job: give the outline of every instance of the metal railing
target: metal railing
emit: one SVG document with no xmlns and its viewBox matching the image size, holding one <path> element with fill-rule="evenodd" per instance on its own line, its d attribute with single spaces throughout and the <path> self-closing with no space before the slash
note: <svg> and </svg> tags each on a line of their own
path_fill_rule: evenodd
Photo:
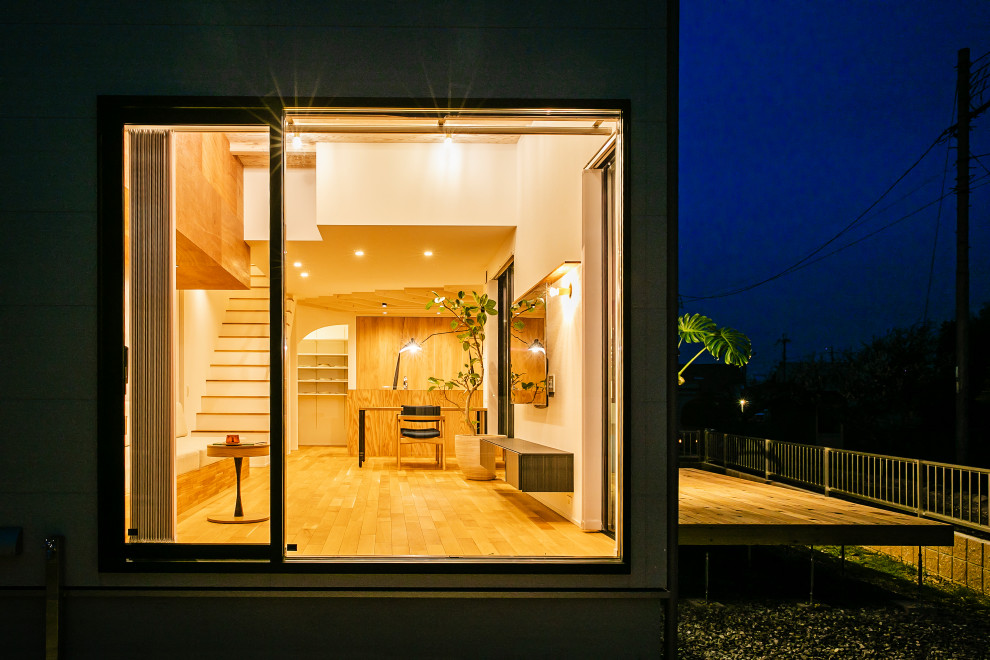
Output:
<svg viewBox="0 0 990 660">
<path fill-rule="evenodd" d="M 837 494 L 910 512 L 924 516 L 990 533 L 990 470 L 949 464 L 722 433 L 714 430 L 683 431 L 678 439 L 680 456 L 786 483 L 828 494 Z"/>
</svg>

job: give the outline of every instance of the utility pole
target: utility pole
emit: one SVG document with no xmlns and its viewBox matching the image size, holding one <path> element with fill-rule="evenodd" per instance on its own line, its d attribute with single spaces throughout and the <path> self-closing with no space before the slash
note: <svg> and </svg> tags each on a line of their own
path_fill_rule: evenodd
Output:
<svg viewBox="0 0 990 660">
<path fill-rule="evenodd" d="M 781 339 L 777 341 L 782 345 L 782 382 L 786 382 L 787 350 L 787 345 L 791 340 L 787 337 L 786 333 L 783 333 Z"/>
<path fill-rule="evenodd" d="M 956 266 L 956 429 L 955 445 L 957 464 L 967 465 L 969 450 L 969 323 L 970 313 L 969 290 L 969 178 L 971 99 L 970 55 L 968 47 L 958 51 L 957 105 L 958 109 L 956 137 L 957 141 L 957 191 Z"/>
</svg>

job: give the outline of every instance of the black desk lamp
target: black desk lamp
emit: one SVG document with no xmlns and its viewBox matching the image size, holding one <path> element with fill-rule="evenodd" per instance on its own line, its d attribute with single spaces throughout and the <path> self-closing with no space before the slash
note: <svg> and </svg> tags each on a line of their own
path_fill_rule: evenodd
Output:
<svg viewBox="0 0 990 660">
<path fill-rule="evenodd" d="M 449 334 L 453 332 L 457 332 L 457 330 L 446 331 L 433 333 L 420 342 L 412 338 L 401 347 L 398 353 L 393 381 L 392 389 L 396 391 L 399 377 L 399 370 L 402 353 L 408 351 L 415 353 L 421 351 L 424 343 L 435 335 L 442 334 Z"/>
</svg>

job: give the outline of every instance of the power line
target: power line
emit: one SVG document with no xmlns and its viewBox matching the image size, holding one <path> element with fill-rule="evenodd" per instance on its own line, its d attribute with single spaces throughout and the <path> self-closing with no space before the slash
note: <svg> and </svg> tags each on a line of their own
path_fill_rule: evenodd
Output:
<svg viewBox="0 0 990 660">
<path fill-rule="evenodd" d="M 950 150 L 950 141 L 946 140 L 946 153 L 941 186 L 940 191 L 940 199 L 936 218 L 934 235 L 925 300 L 922 322 L 923 324 L 927 322 L 930 296 L 934 275 L 936 256 L 936 251 L 938 242 L 942 209 L 942 205 L 941 200 L 944 199 L 945 188 L 945 184 L 947 176 Z M 958 99 L 957 93 L 953 98 L 953 103 L 952 110 L 950 114 L 950 122 L 956 113 L 956 106 Z"/>
<path fill-rule="evenodd" d="M 915 216 L 919 213 L 939 203 L 946 198 L 954 195 L 954 190 L 948 193 L 944 193 L 937 198 L 855 240 L 843 245 L 812 260 L 792 267 L 786 272 L 780 273 L 772 279 L 776 279 L 782 276 L 805 268 L 856 245 Z M 750 286 L 739 291 L 695 297 L 686 295 L 682 297 L 688 302 L 727 297 L 750 290 L 764 284 L 761 282 Z M 979 183 L 979 185 L 971 185 L 971 191 L 990 184 L 990 173 L 974 180 L 973 184 Z"/>
<path fill-rule="evenodd" d="M 802 258 L 782 271 L 752 284 L 715 294 L 700 296 L 684 296 L 688 301 L 695 301 L 727 297 L 748 291 L 773 281 L 802 268 L 807 265 L 809 260 L 863 221 L 866 216 L 916 167 L 920 164 L 936 145 L 951 135 L 951 129 L 946 129 L 930 144 L 911 166 L 906 169 L 884 192 L 852 221 L 841 230 Z M 936 202 L 932 202 L 923 209 Z M 819 260 L 815 259 L 811 264 Z"/>
</svg>

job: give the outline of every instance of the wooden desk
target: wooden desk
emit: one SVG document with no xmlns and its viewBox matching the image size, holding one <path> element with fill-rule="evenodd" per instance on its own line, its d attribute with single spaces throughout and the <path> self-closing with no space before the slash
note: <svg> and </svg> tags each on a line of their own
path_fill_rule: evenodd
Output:
<svg viewBox="0 0 990 660">
<path fill-rule="evenodd" d="M 269 519 L 268 515 L 261 516 L 253 515 L 246 516 L 243 514 L 241 493 L 241 465 L 244 457 L 259 456 L 265 456 L 269 454 L 269 444 L 241 444 L 237 445 L 217 444 L 211 444 L 207 446 L 207 456 L 216 457 L 234 457 L 236 480 L 236 496 L 233 516 L 214 515 L 207 518 L 210 522 L 227 524 L 236 523 L 251 523 L 262 522 Z"/>
<path fill-rule="evenodd" d="M 358 408 L 358 467 L 362 467 L 363 463 L 366 458 L 366 411 L 386 411 L 399 412 L 402 406 L 363 406 Z M 476 419 L 482 427 L 484 431 L 487 431 L 487 411 L 484 407 L 479 409 L 472 409 L 475 413 Z M 453 411 L 461 411 L 461 408 L 449 406 L 440 406 L 441 413 Z"/>
<path fill-rule="evenodd" d="M 371 457 L 395 457 L 395 414 L 402 405 L 428 405 L 441 407 L 445 420 L 445 450 L 448 456 L 455 453 L 455 435 L 475 433 L 474 429 L 463 418 L 459 411 L 465 400 L 464 391 L 455 390 L 448 392 L 437 390 L 393 390 L 389 389 L 369 390 L 348 390 L 346 401 L 347 445 L 350 456 L 359 457 L 361 420 L 361 411 L 365 410 L 364 429 L 364 452 L 361 462 Z M 409 456 L 425 458 L 432 454 L 425 445 L 412 445 Z M 483 408 L 480 394 L 473 399 L 472 409 Z"/>
<path fill-rule="evenodd" d="M 495 469 L 495 447 L 502 447 L 505 455 L 505 481 L 519 490 L 526 492 L 573 492 L 574 464 L 574 454 L 517 438 L 503 438 L 495 436 L 480 437 L 481 447 L 481 465 L 493 473 Z"/>
</svg>

